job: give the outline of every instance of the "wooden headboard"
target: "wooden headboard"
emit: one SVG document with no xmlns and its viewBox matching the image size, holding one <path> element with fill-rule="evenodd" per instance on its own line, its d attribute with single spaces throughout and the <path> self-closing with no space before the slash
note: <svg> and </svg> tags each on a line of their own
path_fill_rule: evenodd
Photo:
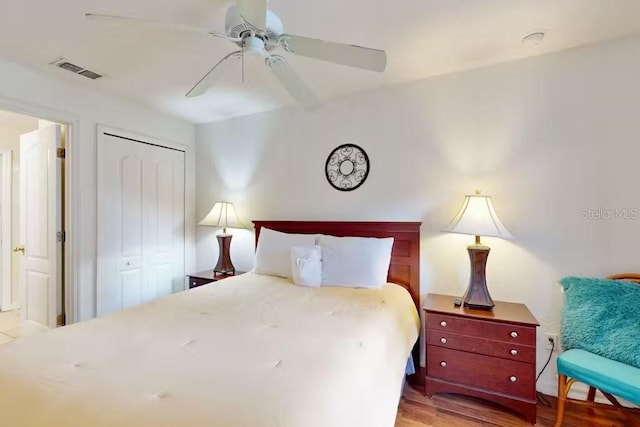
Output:
<svg viewBox="0 0 640 427">
<path fill-rule="evenodd" d="M 393 237 L 394 241 L 390 266 L 388 274 L 388 281 L 405 287 L 409 292 L 419 313 L 420 311 L 420 276 L 419 272 L 420 266 L 420 222 L 350 222 L 328 221 L 259 221 L 254 221 L 256 246 L 262 226 L 277 231 L 291 233 L 314 234 L 325 234 L 343 237 L 347 236 L 362 237 Z"/>
</svg>

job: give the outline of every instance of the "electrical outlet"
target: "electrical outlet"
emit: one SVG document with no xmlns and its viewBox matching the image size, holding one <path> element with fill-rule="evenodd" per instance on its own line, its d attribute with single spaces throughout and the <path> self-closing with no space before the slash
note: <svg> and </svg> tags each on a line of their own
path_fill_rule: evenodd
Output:
<svg viewBox="0 0 640 427">
<path fill-rule="evenodd" d="M 545 337 L 546 339 L 545 344 L 546 344 L 545 348 L 550 351 L 553 347 L 555 351 L 559 350 L 559 337 L 557 333 L 545 333 Z M 552 346 L 552 342 L 553 340 L 553 344 Z"/>
</svg>

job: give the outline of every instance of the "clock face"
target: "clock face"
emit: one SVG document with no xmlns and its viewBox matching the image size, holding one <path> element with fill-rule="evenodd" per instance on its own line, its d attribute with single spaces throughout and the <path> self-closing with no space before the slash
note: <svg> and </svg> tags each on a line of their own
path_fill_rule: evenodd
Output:
<svg viewBox="0 0 640 427">
<path fill-rule="evenodd" d="M 369 159 L 365 151 L 360 147 L 354 144 L 343 144 L 334 149 L 328 156 L 325 166 L 326 177 L 329 183 L 336 189 L 342 191 L 351 191 L 361 186 L 365 181 L 369 172 Z"/>
</svg>

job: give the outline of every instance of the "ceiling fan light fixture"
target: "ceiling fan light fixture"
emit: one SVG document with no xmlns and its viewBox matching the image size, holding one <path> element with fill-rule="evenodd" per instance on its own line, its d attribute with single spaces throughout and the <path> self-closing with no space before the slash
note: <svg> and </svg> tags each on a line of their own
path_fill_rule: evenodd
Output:
<svg viewBox="0 0 640 427">
<path fill-rule="evenodd" d="M 266 55 L 265 45 L 264 41 L 260 38 L 255 36 L 247 36 L 244 40 L 244 45 L 245 53 L 256 56 L 263 57 Z"/>
</svg>

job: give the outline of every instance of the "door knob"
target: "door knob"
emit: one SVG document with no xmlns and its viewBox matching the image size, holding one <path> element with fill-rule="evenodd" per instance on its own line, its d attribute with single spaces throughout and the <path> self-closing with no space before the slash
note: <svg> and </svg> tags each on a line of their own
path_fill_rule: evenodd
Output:
<svg viewBox="0 0 640 427">
<path fill-rule="evenodd" d="M 12 249 L 14 253 L 15 252 L 22 252 L 24 255 L 25 249 L 26 248 L 22 245 L 15 247 Z"/>
</svg>

